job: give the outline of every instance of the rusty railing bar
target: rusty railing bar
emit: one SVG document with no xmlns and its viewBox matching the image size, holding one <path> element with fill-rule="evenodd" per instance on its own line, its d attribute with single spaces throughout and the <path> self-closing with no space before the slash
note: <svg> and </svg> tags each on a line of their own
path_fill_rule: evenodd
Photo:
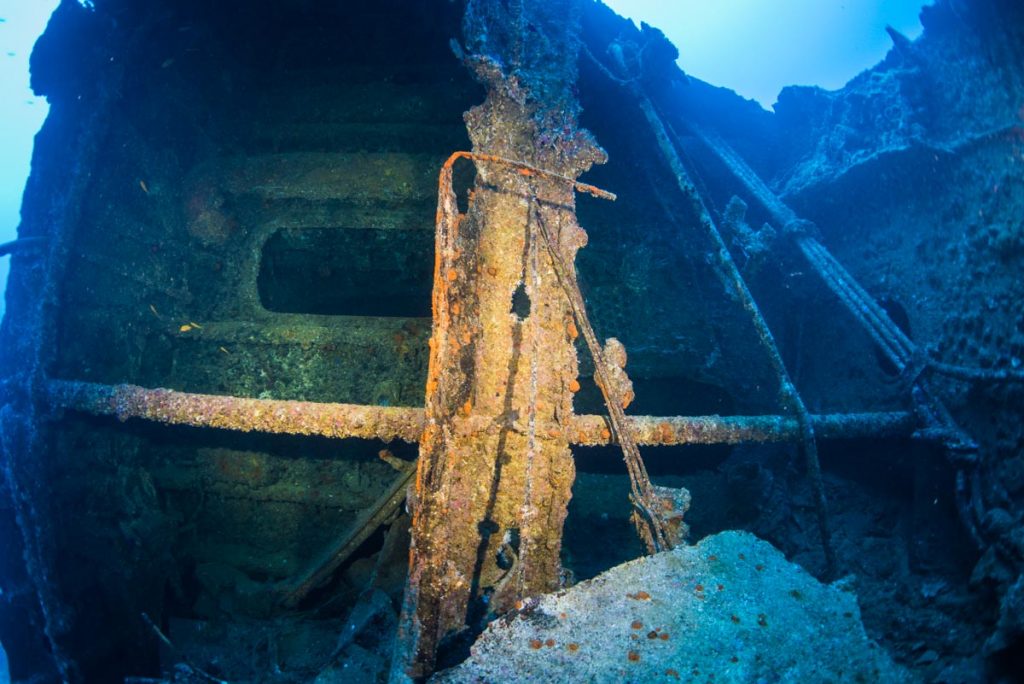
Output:
<svg viewBox="0 0 1024 684">
<path fill-rule="evenodd" d="M 126 384 L 114 385 L 50 379 L 46 384 L 47 399 L 55 407 L 101 416 L 116 416 L 119 420 L 140 419 L 164 424 L 239 431 L 343 438 L 418 441 L 423 427 L 423 408 L 374 406 L 350 404 L 244 398 L 147 388 Z M 644 446 L 700 444 L 728 444 L 799 441 L 800 425 L 794 417 L 773 415 L 747 416 L 710 416 L 626 416 L 637 444 Z M 823 439 L 847 439 L 912 436 L 917 426 L 914 415 L 907 412 L 857 413 L 810 415 L 811 421 Z M 570 443 L 585 446 L 614 444 L 607 417 L 596 415 L 575 415 L 567 427 Z M 485 421 L 486 417 L 473 418 L 466 422 Z"/>
</svg>

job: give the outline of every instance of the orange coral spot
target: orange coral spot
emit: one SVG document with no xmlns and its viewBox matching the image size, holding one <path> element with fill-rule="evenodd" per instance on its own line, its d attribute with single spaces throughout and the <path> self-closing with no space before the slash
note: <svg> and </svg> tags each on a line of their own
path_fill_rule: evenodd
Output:
<svg viewBox="0 0 1024 684">
<path fill-rule="evenodd" d="M 458 315 L 461 313 L 461 304 L 458 302 L 454 302 L 452 305 L 452 310 L 453 314 Z"/>
<path fill-rule="evenodd" d="M 457 279 L 458 275 L 456 269 L 448 269 L 446 276 L 448 281 L 453 282 Z"/>
<path fill-rule="evenodd" d="M 554 647 L 555 645 L 555 640 L 551 638 L 550 638 L 545 641 L 545 645 L 549 648 Z"/>
<path fill-rule="evenodd" d="M 627 597 L 636 600 L 650 600 L 651 597 L 649 593 L 645 591 L 640 591 L 633 594 L 627 594 Z"/>
<path fill-rule="evenodd" d="M 562 619 L 566 619 L 567 617 L 567 613 L 563 612 L 562 611 L 559 615 L 559 618 Z"/>
<path fill-rule="evenodd" d="M 665 641 L 669 640 L 670 636 L 668 632 L 663 632 L 659 634 L 659 636 L 660 640 Z"/>
<path fill-rule="evenodd" d="M 548 430 L 548 436 L 554 439 L 554 438 L 558 438 L 561 434 L 561 433 L 558 429 L 553 427 Z"/>
<path fill-rule="evenodd" d="M 580 647 L 578 643 L 572 642 L 574 643 L 569 643 L 567 646 L 567 650 L 574 653 L 578 651 Z"/>
<path fill-rule="evenodd" d="M 567 324 L 566 328 L 570 339 L 574 340 L 578 337 L 579 333 L 577 328 L 574 322 L 570 320 Z"/>
<path fill-rule="evenodd" d="M 488 274 L 492 276 L 496 276 L 498 272 L 497 268 L 493 266 L 489 266 L 487 269 Z"/>
<path fill-rule="evenodd" d="M 467 400 L 460 409 L 463 415 L 468 417 L 471 413 L 472 409 L 472 405 L 471 401 Z"/>
<path fill-rule="evenodd" d="M 538 650 L 542 648 L 543 644 L 540 640 L 535 638 L 529 641 L 529 647 L 534 650 Z"/>
<path fill-rule="evenodd" d="M 670 668 L 665 671 L 665 675 L 672 677 L 676 679 L 680 679 L 680 675 L 678 671 L 674 669 Z"/>
<path fill-rule="evenodd" d="M 635 630 L 639 630 L 643 628 L 643 624 L 640 620 L 636 620 L 631 623 L 631 628 Z"/>
<path fill-rule="evenodd" d="M 640 654 L 635 651 L 628 651 L 627 657 L 630 662 L 639 662 L 640 658 Z"/>
<path fill-rule="evenodd" d="M 470 333 L 467 331 L 463 333 L 461 340 L 464 345 L 468 345 L 472 341 L 472 337 Z"/>
<path fill-rule="evenodd" d="M 579 392 L 581 388 L 579 381 L 575 379 L 569 382 L 568 388 L 570 392 L 575 393 Z"/>
<path fill-rule="evenodd" d="M 659 424 L 659 437 L 661 442 L 669 442 L 673 440 L 674 436 L 674 432 L 671 426 L 668 422 L 663 422 Z"/>
<path fill-rule="evenodd" d="M 707 560 L 712 562 L 717 561 L 717 556 L 715 555 L 710 555 Z"/>
<path fill-rule="evenodd" d="M 701 584 L 697 584 L 695 587 L 695 591 L 698 592 L 703 592 L 705 587 Z"/>
<path fill-rule="evenodd" d="M 603 428 L 601 432 L 601 438 L 605 440 L 609 440 L 611 437 L 611 433 L 607 428 Z"/>
</svg>

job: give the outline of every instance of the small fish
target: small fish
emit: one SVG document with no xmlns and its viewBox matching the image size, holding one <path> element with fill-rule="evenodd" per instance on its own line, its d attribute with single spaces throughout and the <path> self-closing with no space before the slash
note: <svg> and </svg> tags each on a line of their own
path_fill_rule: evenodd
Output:
<svg viewBox="0 0 1024 684">
<path fill-rule="evenodd" d="M 154 315 L 159 317 L 159 313 L 154 305 L 150 304 L 149 308 L 153 314 Z"/>
<path fill-rule="evenodd" d="M 222 352 L 226 354 L 230 354 L 230 352 L 225 347 L 221 346 L 220 345 L 219 350 Z"/>
<path fill-rule="evenodd" d="M 147 185 L 144 180 L 140 180 L 139 183 L 140 188 L 141 188 L 144 193 L 149 194 L 149 190 Z"/>
<path fill-rule="evenodd" d="M 189 324 L 180 325 L 179 332 L 184 333 L 186 333 L 192 330 L 193 328 L 194 327 Z"/>
<path fill-rule="evenodd" d="M 193 328 L 200 329 L 202 329 L 203 326 L 193 321 L 189 321 L 189 325 Z"/>
<path fill-rule="evenodd" d="M 161 65 L 161 69 L 165 69 L 171 66 L 174 62 L 174 58 L 170 58 L 163 61 Z"/>
</svg>

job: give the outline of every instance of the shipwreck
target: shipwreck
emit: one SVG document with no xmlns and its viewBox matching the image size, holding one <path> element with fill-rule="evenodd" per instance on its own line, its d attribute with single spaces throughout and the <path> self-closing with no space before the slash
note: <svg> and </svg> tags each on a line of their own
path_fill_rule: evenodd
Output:
<svg viewBox="0 0 1024 684">
<path fill-rule="evenodd" d="M 1024 640 L 1024 17 L 1014 2 L 941 0 L 923 12 L 924 37 L 914 41 L 892 31 L 893 48 L 843 89 L 786 88 L 772 114 L 730 92 L 685 76 L 674 47 L 652 26 L 637 27 L 594 0 L 62 1 L 32 57 L 33 88 L 52 105 L 37 142 L 13 257 L 0 345 L 0 636 L 15 681 L 418 681 L 541 680 L 547 666 L 599 680 L 798 677 L 817 657 L 843 661 L 846 675 L 890 681 L 976 681 L 1019 669 Z M 809 649 L 803 662 L 773 662 L 769 639 Z M 737 645 L 682 662 L 696 639 Z"/>
</svg>

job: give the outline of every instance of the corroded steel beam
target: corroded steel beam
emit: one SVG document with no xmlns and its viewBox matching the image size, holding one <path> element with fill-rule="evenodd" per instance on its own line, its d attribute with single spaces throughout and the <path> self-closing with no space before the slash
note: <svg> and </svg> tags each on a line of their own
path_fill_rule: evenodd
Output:
<svg viewBox="0 0 1024 684">
<path fill-rule="evenodd" d="M 419 441 L 425 414 L 421 408 L 368 406 L 348 404 L 256 399 L 189 393 L 165 389 L 149 389 L 133 385 L 108 385 L 51 379 L 47 384 L 48 397 L 53 406 L 98 415 L 111 415 L 123 420 L 135 418 L 167 424 L 241 431 L 346 438 Z M 637 444 L 645 446 L 730 444 L 798 441 L 800 428 L 795 418 L 772 415 L 754 416 L 626 416 Z M 913 415 L 905 412 L 812 415 L 816 432 L 824 439 L 845 439 L 911 436 L 917 427 Z M 570 420 L 569 443 L 594 447 L 615 443 L 605 416 L 577 415 Z M 465 429 L 477 430 L 477 420 L 467 416 Z"/>
</svg>

